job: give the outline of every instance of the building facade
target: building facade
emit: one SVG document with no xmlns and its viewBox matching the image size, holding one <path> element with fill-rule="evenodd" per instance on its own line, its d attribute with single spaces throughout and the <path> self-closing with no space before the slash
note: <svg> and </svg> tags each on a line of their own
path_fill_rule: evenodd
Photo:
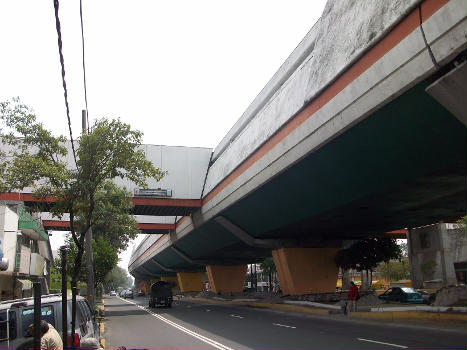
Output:
<svg viewBox="0 0 467 350">
<path fill-rule="evenodd" d="M 42 290 L 43 295 L 49 293 L 50 275 L 50 268 L 53 262 L 52 253 L 48 235 L 41 227 L 40 220 L 29 214 L 23 205 L 0 205 L 0 251 L 2 262 L 0 274 L 0 300 L 8 300 L 32 296 L 32 282 L 36 281 L 41 282 Z"/>
</svg>

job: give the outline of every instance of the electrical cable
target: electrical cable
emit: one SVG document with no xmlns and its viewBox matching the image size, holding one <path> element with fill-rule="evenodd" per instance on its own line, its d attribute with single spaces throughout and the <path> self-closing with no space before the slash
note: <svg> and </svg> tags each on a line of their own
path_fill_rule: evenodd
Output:
<svg viewBox="0 0 467 350">
<path fill-rule="evenodd" d="M 89 135 L 89 122 L 88 115 L 89 111 L 88 111 L 87 90 L 86 77 L 85 62 L 85 58 L 84 37 L 83 21 L 82 10 L 82 0 L 80 0 L 80 13 L 81 29 L 82 49 L 82 61 L 83 73 L 84 93 L 85 100 L 86 114 L 86 119 L 87 131 Z"/>
<path fill-rule="evenodd" d="M 441 67 L 437 61 L 436 60 L 430 46 L 429 45 L 426 38 L 424 30 L 422 24 L 423 20 L 422 16 L 422 12 L 421 3 L 419 6 L 419 19 L 420 23 L 419 26 L 421 30 L 422 36 L 426 47 L 428 51 L 430 57 L 434 65 L 437 69 L 441 69 Z"/>
<path fill-rule="evenodd" d="M 58 0 L 53 0 L 55 12 L 56 27 L 58 38 L 58 44 L 60 60 L 61 67 L 62 81 L 64 92 L 66 111 L 68 122 L 71 145 L 76 166 L 77 166 L 76 154 L 74 144 L 72 133 L 70 114 L 69 112 L 68 95 L 65 78 L 65 73 L 64 60 L 62 50 L 61 28 L 58 13 L 59 8 L 59 4 Z"/>
</svg>

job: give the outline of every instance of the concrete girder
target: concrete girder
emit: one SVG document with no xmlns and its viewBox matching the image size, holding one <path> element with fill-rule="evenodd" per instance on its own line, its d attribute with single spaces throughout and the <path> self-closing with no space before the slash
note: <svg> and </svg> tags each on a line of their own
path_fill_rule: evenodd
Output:
<svg viewBox="0 0 467 350">
<path fill-rule="evenodd" d="M 191 264 L 198 265 L 208 265 L 209 263 L 208 261 L 204 260 L 202 260 L 192 259 L 178 249 L 174 246 L 173 245 L 169 248 L 187 262 Z"/>
<path fill-rule="evenodd" d="M 237 226 L 226 218 L 222 216 L 217 216 L 214 220 L 221 225 L 239 239 L 246 244 L 253 247 L 260 248 L 266 248 L 274 249 L 286 247 L 294 247 L 298 246 L 298 241 L 293 239 L 259 239 L 255 238 L 248 233 Z"/>
<path fill-rule="evenodd" d="M 456 67 L 426 88 L 427 93 L 431 95 L 434 98 L 448 110 L 462 123 L 467 127 L 467 110 L 465 107 L 465 96 L 467 96 L 467 65 L 465 61 Z"/>
<path fill-rule="evenodd" d="M 157 266 L 163 270 L 167 272 L 173 272 L 175 273 L 179 271 L 172 269 L 168 268 L 156 261 L 152 258 L 148 260 L 153 263 L 153 264 Z"/>
<path fill-rule="evenodd" d="M 144 266 L 140 266 L 140 269 L 144 271 L 149 277 L 158 277 L 161 275 L 157 274 L 154 274 L 154 273 L 150 271 L 146 268 Z"/>
<path fill-rule="evenodd" d="M 251 259 L 229 259 L 223 258 L 222 260 L 216 259 L 203 260 L 201 259 L 193 259 L 189 257 L 184 253 L 182 252 L 177 248 L 173 246 L 169 247 L 177 254 L 190 264 L 197 265 L 201 265 L 205 266 L 210 265 L 219 265 L 223 266 L 238 265 L 251 263 Z"/>
</svg>

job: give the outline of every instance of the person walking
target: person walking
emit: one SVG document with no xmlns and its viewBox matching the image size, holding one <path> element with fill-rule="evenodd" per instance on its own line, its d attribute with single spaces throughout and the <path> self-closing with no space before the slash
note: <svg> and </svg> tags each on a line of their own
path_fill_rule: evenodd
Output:
<svg viewBox="0 0 467 350">
<path fill-rule="evenodd" d="M 351 285 L 348 294 L 348 300 L 349 298 L 347 314 L 350 314 L 350 311 L 355 312 L 356 310 L 356 301 L 359 297 L 359 293 L 358 288 L 353 281 L 351 281 Z"/>
</svg>

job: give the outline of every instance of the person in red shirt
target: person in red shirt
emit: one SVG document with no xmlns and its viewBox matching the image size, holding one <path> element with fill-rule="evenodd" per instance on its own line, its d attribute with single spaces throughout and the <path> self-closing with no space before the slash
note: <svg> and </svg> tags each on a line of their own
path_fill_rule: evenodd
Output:
<svg viewBox="0 0 467 350">
<path fill-rule="evenodd" d="M 347 311 L 351 311 L 350 310 L 354 312 L 356 311 L 356 300 L 358 299 L 359 295 L 359 293 L 358 288 L 352 280 L 351 282 L 351 286 L 348 293 L 349 302 L 348 304 L 349 310 Z"/>
</svg>

